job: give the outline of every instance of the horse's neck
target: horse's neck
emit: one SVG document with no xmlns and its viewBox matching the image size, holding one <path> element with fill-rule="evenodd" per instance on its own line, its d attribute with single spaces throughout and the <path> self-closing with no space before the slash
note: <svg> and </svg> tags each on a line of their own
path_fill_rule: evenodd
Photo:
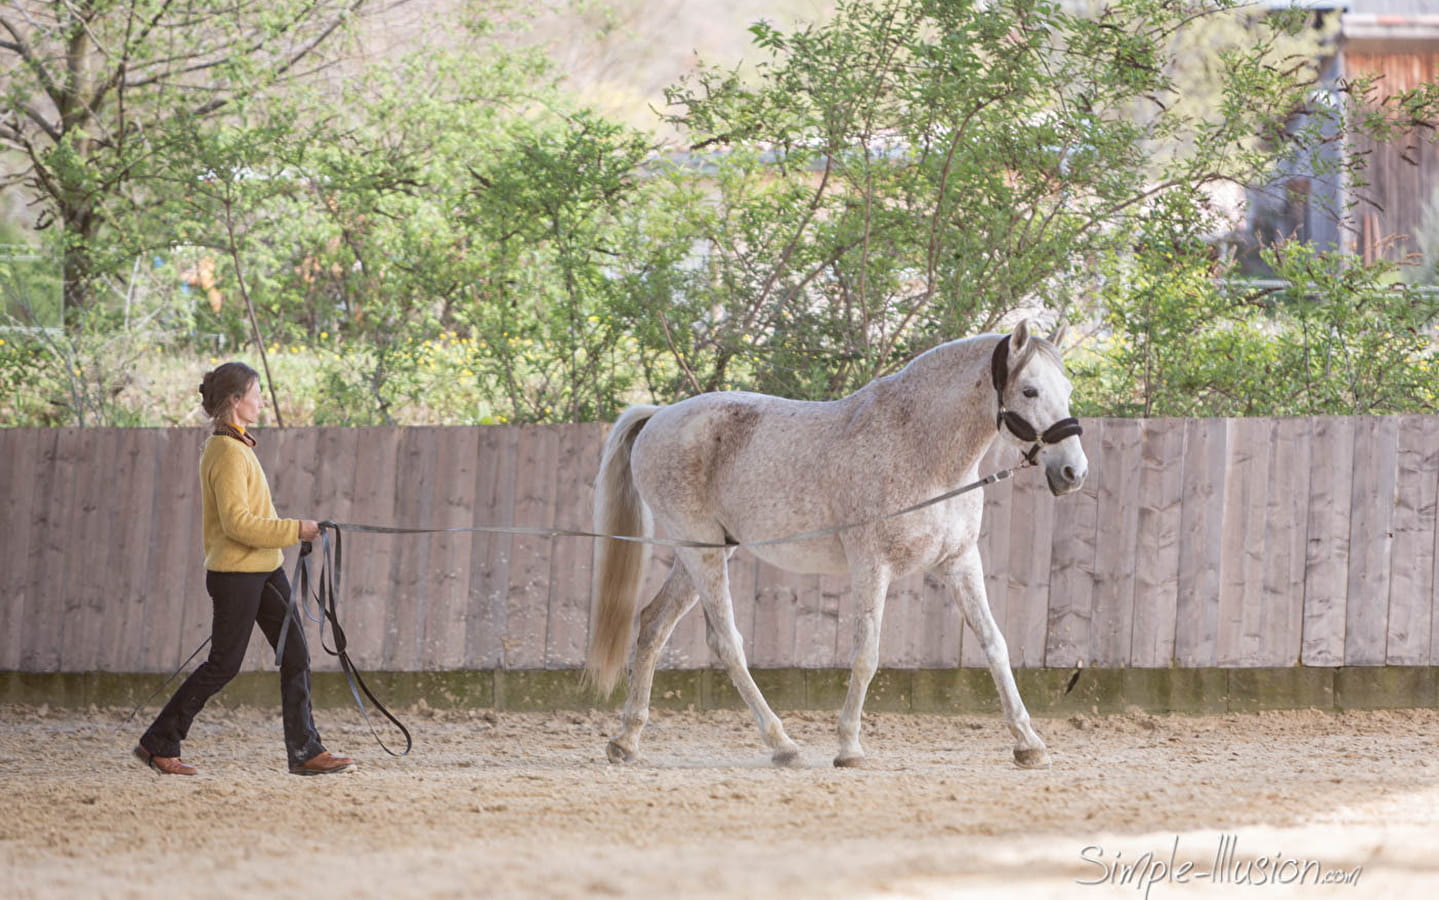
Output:
<svg viewBox="0 0 1439 900">
<path fill-rule="evenodd" d="M 945 480 L 954 480 L 973 471 L 996 437 L 994 390 L 989 367 L 994 342 L 981 337 L 942 344 L 918 358 L 895 376 L 898 398 L 909 406 L 908 420 L 917 428 L 913 438 L 923 445 Z"/>
</svg>

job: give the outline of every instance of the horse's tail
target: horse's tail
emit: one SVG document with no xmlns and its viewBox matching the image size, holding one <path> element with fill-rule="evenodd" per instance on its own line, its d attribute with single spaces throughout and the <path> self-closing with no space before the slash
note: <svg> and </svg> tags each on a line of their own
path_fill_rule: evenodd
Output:
<svg viewBox="0 0 1439 900">
<path fill-rule="evenodd" d="M 593 605 L 585 679 L 600 695 L 608 695 L 617 683 L 628 654 L 641 580 L 649 557 L 649 544 L 599 539 L 596 546 Z M 642 428 L 660 407 L 637 404 L 627 409 L 616 422 L 607 439 L 595 487 L 594 529 L 597 533 L 649 537 L 652 519 L 635 487 L 630 461 L 633 445 Z"/>
</svg>

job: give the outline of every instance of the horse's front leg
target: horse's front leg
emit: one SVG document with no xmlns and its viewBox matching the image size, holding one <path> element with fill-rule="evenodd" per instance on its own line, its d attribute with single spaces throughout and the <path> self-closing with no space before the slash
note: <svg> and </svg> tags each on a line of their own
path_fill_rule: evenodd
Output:
<svg viewBox="0 0 1439 900">
<path fill-rule="evenodd" d="M 889 580 L 889 572 L 878 566 L 870 566 L 852 574 L 852 588 L 859 603 L 860 613 L 855 625 L 851 670 L 847 693 L 838 724 L 839 751 L 834 761 L 836 767 L 856 767 L 862 765 L 865 757 L 859 738 L 862 710 L 868 688 L 878 667 L 880 635 L 884 606 Z"/>
<path fill-rule="evenodd" d="M 940 573 L 957 593 L 966 620 L 979 641 L 997 690 L 1005 720 L 1017 742 L 1013 752 L 1016 764 L 1022 768 L 1046 768 L 1050 762 L 1045 745 L 1032 728 L 1028 713 L 1019 694 L 1012 672 L 1006 642 L 992 616 L 984 588 L 981 558 L 977 546 L 962 553 L 940 568 Z"/>
</svg>

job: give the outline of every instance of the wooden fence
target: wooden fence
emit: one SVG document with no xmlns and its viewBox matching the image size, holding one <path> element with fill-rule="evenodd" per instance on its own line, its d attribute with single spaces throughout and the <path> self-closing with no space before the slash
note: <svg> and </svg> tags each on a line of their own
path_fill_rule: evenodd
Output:
<svg viewBox="0 0 1439 900">
<path fill-rule="evenodd" d="M 1436 496 L 1439 492 L 1439 417 L 1324 418 L 1092 421 L 1083 437 L 1092 470 L 1083 492 L 1056 500 L 1032 470 L 987 490 L 982 545 L 990 602 L 1018 667 L 1215 667 L 1439 665 L 1439 589 L 1436 583 Z M 210 618 L 200 548 L 196 466 L 204 434 L 197 430 L 0 429 L 0 672 L 168 672 L 205 638 Z M 590 540 L 478 535 L 356 535 L 345 538 L 343 611 L 356 661 L 372 670 L 565 669 L 583 664 L 593 550 Z M 533 427 L 310 428 L 261 432 L 259 450 L 282 515 L 404 526 L 522 525 L 588 529 L 604 425 Z M 855 606 L 843 578 L 791 576 L 740 552 L 731 567 L 737 618 L 755 667 L 845 667 Z M 983 665 L 953 597 L 931 579 L 915 575 L 891 586 L 880 649 L 884 667 L 919 668 Z M 664 653 L 666 668 L 712 667 L 699 613 L 688 615 Z M 268 649 L 256 635 L 245 667 L 270 666 Z M 654 590 L 670 555 L 658 551 L 646 590 Z M 984 471 L 1013 463 L 1008 449 L 993 451 Z M 315 649 L 316 668 L 333 668 L 332 659 Z"/>
</svg>

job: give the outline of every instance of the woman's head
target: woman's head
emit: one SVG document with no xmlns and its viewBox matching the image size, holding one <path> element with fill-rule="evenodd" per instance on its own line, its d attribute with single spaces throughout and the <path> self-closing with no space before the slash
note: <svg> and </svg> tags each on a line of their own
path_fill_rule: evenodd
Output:
<svg viewBox="0 0 1439 900">
<path fill-rule="evenodd" d="M 235 406 L 245 400 L 258 384 L 258 373 L 246 364 L 239 362 L 228 362 L 205 374 L 199 389 L 204 412 L 217 423 L 235 424 Z M 253 424 L 242 422 L 238 424 Z"/>
</svg>

